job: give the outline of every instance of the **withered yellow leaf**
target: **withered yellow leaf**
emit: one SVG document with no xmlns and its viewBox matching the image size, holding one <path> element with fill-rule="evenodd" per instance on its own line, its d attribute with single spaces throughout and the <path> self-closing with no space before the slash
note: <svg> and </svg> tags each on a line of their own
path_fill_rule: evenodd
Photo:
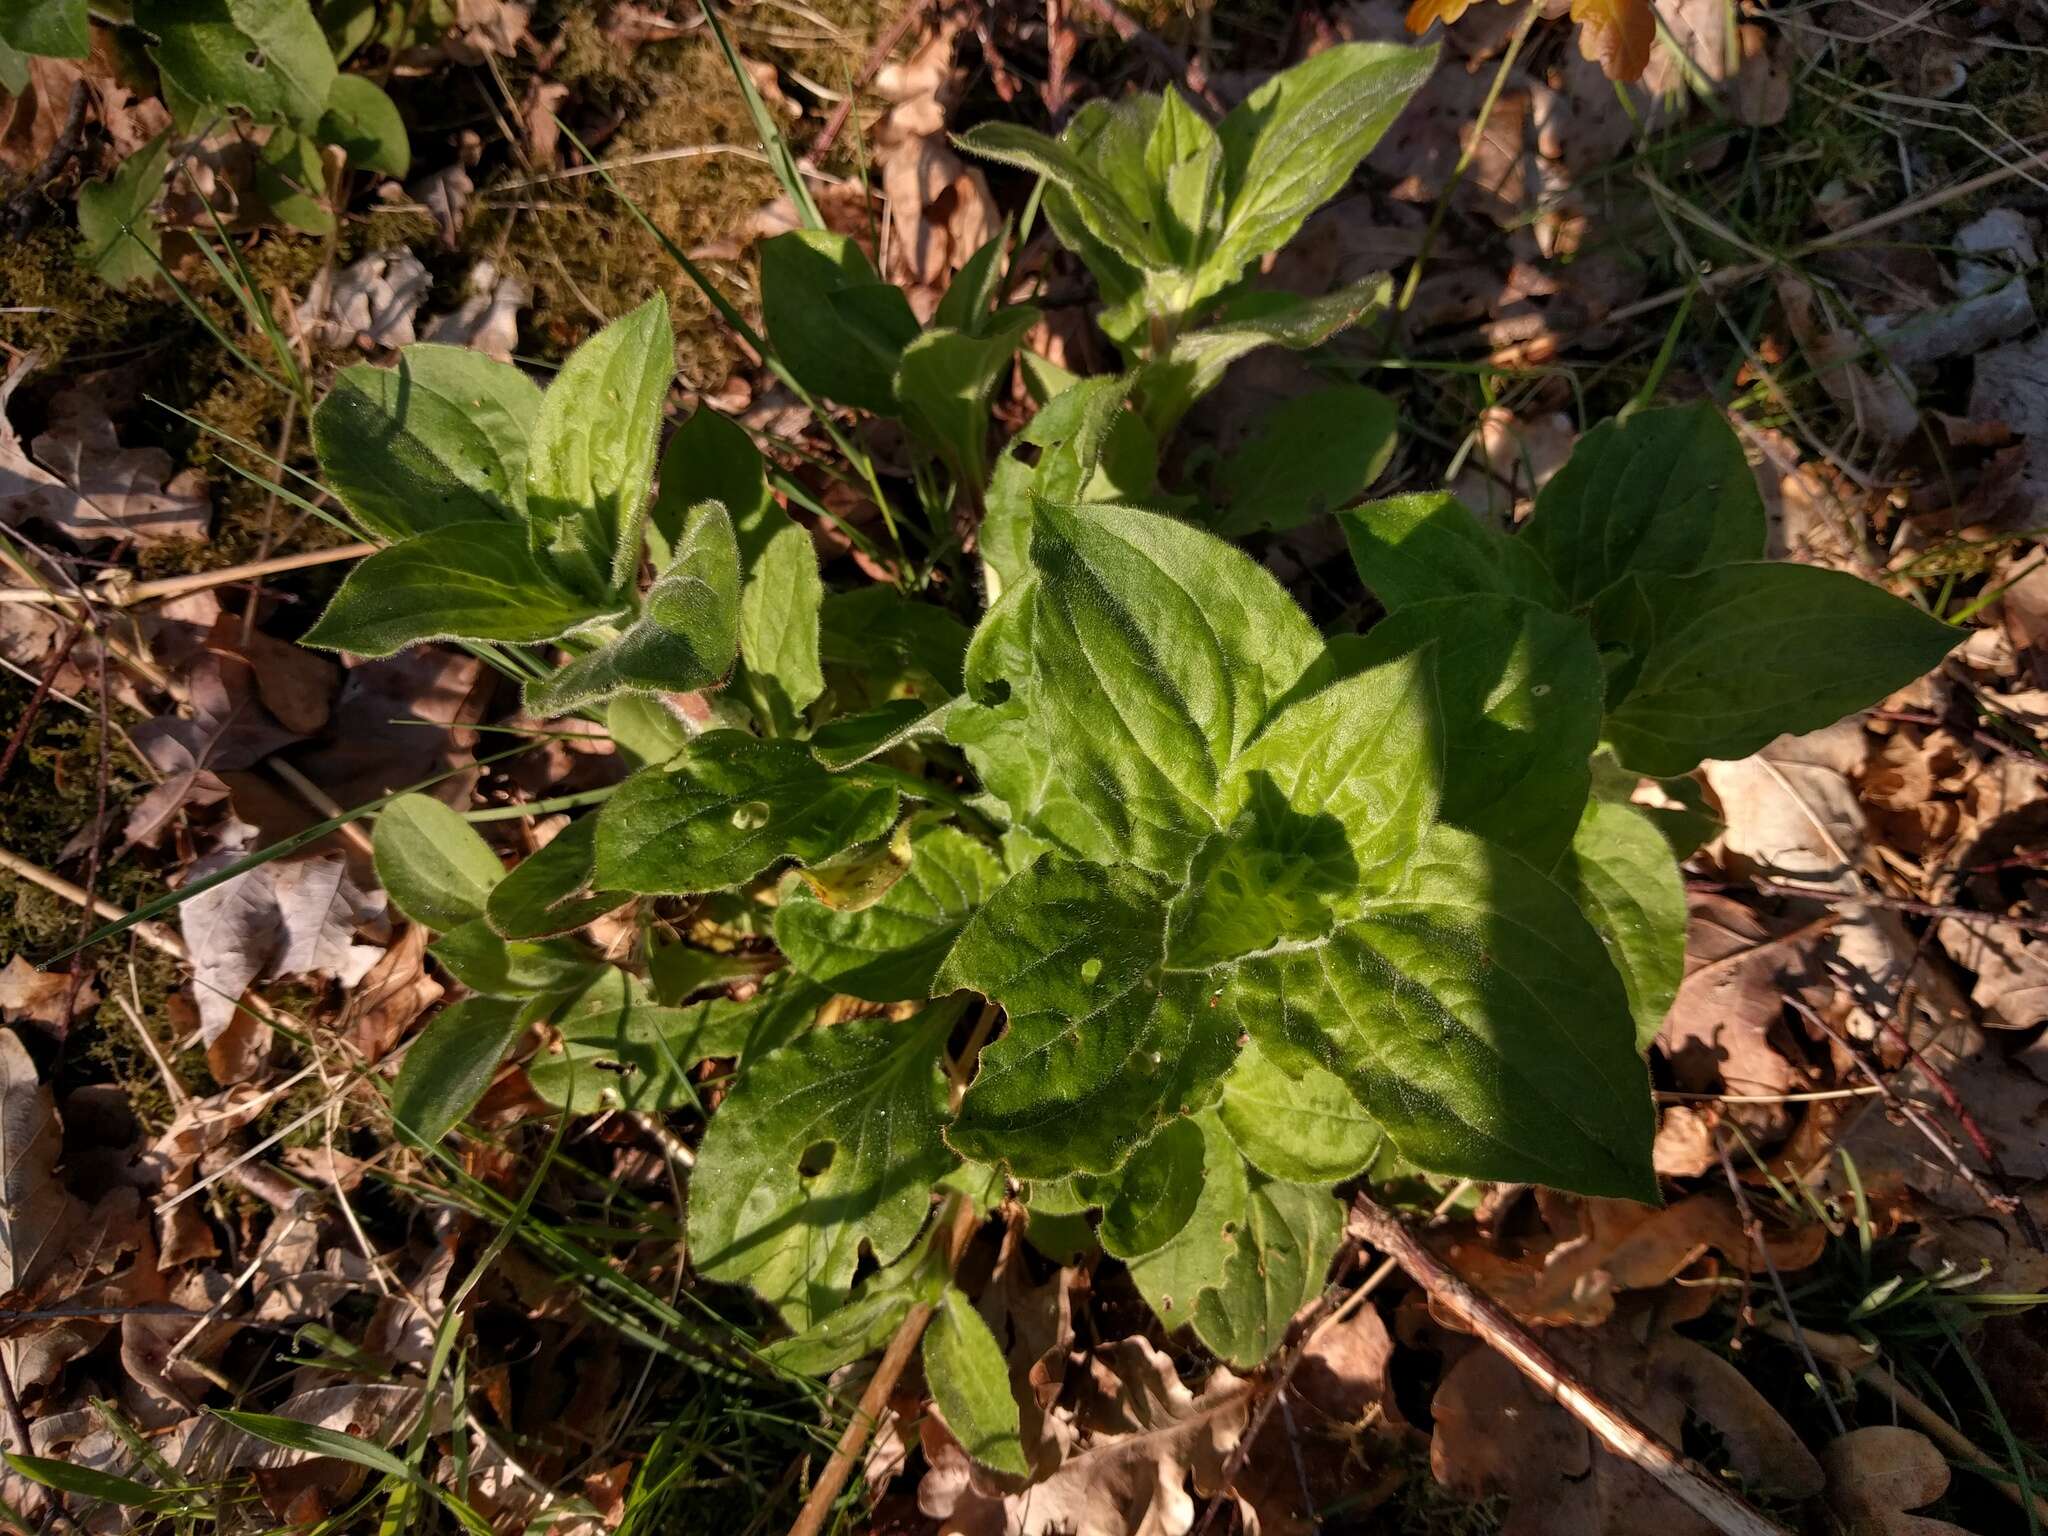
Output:
<svg viewBox="0 0 2048 1536">
<path fill-rule="evenodd" d="M 1647 66 L 1656 29 L 1651 0 L 1572 0 L 1570 16 L 1580 27 L 1579 45 L 1584 58 L 1600 63 L 1606 76 L 1615 81 L 1632 81 L 1640 78 Z"/>
</svg>

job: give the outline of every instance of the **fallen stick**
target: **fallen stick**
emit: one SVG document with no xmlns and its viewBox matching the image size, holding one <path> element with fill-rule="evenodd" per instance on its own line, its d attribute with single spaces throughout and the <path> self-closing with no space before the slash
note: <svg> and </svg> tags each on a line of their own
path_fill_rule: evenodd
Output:
<svg viewBox="0 0 2048 1536">
<path fill-rule="evenodd" d="M 326 549 L 274 557 L 225 568 L 139 582 L 101 582 L 91 588 L 92 598 L 118 608 L 277 574 L 365 557 L 376 552 L 379 546 L 367 543 L 355 543 Z M 73 594 L 40 587 L 0 587 L 0 602 L 39 605 L 77 604 L 81 600 Z"/>
<path fill-rule="evenodd" d="M 111 922 L 118 922 L 131 916 L 126 910 L 103 898 L 91 897 L 78 885 L 4 848 L 0 848 L 0 867 L 77 906 L 86 907 Z M 134 925 L 131 930 L 139 939 L 165 954 L 182 961 L 188 958 L 183 942 L 176 934 L 154 922 L 145 921 Z"/>
<path fill-rule="evenodd" d="M 1726 1536 L 1792 1536 L 1785 1528 L 1771 1521 L 1684 1460 L 1630 1414 L 1578 1381 L 1504 1310 L 1469 1286 L 1432 1255 L 1393 1215 L 1362 1194 L 1354 1200 L 1353 1220 L 1366 1237 L 1426 1291 L 1434 1305 L 1469 1328 L 1583 1425 L 1606 1450 L 1631 1464 Z"/>
</svg>

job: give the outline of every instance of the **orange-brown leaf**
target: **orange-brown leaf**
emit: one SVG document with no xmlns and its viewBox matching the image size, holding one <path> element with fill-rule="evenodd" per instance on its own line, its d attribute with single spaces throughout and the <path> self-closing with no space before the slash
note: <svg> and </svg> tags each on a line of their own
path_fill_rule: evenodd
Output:
<svg viewBox="0 0 2048 1536">
<path fill-rule="evenodd" d="M 1616 81 L 1633 81 L 1641 77 L 1647 66 L 1656 29 L 1651 0 L 1572 0 L 1570 16 L 1580 27 L 1580 47 L 1583 57 L 1599 63 L 1608 77 Z"/>
<path fill-rule="evenodd" d="M 1440 21 L 1448 26 L 1456 22 L 1469 6 L 1472 0 L 1414 0 L 1405 16 L 1405 27 L 1413 34 L 1422 34 L 1435 22 Z"/>
</svg>

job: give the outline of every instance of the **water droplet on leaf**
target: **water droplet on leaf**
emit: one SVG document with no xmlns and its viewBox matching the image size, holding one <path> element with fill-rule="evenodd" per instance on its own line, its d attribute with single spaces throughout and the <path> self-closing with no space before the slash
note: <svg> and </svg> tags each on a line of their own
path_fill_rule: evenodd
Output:
<svg viewBox="0 0 2048 1536">
<path fill-rule="evenodd" d="M 757 830 L 767 824 L 772 810 L 767 803 L 759 801 L 748 801 L 736 807 L 731 814 L 731 824 L 737 829 L 745 831 Z"/>
</svg>

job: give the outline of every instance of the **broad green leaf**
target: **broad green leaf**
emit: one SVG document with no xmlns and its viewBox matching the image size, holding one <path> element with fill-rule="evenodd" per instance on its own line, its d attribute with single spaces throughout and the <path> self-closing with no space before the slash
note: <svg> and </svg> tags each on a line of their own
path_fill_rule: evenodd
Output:
<svg viewBox="0 0 2048 1536">
<path fill-rule="evenodd" d="M 0 43 L 22 53 L 53 58 L 86 58 L 92 47 L 87 0 L 10 0 L 0 16 Z"/>
<path fill-rule="evenodd" d="M 541 718 L 560 715 L 624 692 L 652 693 L 693 692 L 716 683 L 731 670 L 736 655 L 742 606 L 738 547 L 725 509 L 713 501 L 694 508 L 683 526 L 669 563 L 645 594 L 635 620 L 596 650 L 570 660 L 547 678 L 525 685 L 527 712 Z"/>
<path fill-rule="evenodd" d="M 1440 819 L 1465 828 L 1548 868 L 1571 841 L 1591 786 L 1589 759 L 1600 737 L 1603 677 L 1598 654 L 1584 622 L 1513 597 L 1477 594 L 1408 605 L 1374 627 L 1352 654 L 1361 666 L 1428 650 L 1433 659 L 1444 744 Z"/>
<path fill-rule="evenodd" d="M 1737 561 L 1758 561 L 1765 553 L 1767 515 L 1740 442 L 1717 406 L 1703 401 L 1691 406 L 1652 410 L 1598 424 L 1581 438 L 1564 467 L 1541 489 L 1526 539 L 1554 574 L 1569 606 L 1585 605 L 1625 575 L 1682 575 Z"/>
<path fill-rule="evenodd" d="M 251 181 L 256 198 L 267 207 L 275 221 L 291 229 L 318 235 L 332 234 L 336 226 L 334 213 L 326 200 L 326 171 L 317 141 L 307 135 L 280 128 L 255 153 Z"/>
<path fill-rule="evenodd" d="M 917 698 L 896 699 L 876 709 L 838 717 L 817 728 L 808 739 L 811 750 L 822 764 L 835 771 L 858 765 L 897 748 L 921 741 L 943 738 L 946 720 L 959 700 L 951 700 L 930 709 Z"/>
<path fill-rule="evenodd" d="M 1164 890 L 1133 866 L 1105 867 L 1046 857 L 1002 886 L 967 924 L 934 982 L 935 994 L 968 988 L 1002 1005 L 1009 1019 L 1002 1035 L 989 1044 L 947 1139 L 963 1155 L 1006 1165 L 1019 1178 L 1058 1178 L 1074 1172 L 1109 1173 L 1171 1118 L 1211 1101 L 1236 1047 L 1235 1021 L 1211 1002 L 1204 975 L 1161 975 Z"/>
<path fill-rule="evenodd" d="M 668 761 L 687 746 L 691 734 L 682 720 L 658 698 L 646 695 L 622 694 L 611 699 L 605 707 L 605 725 L 614 742 L 627 756 L 629 761 L 640 766 L 657 766 Z"/>
<path fill-rule="evenodd" d="M 877 903 L 858 911 L 835 911 L 808 893 L 799 895 L 780 906 L 775 917 L 775 941 L 798 971 L 832 990 L 878 1002 L 924 997 L 963 924 L 1002 881 L 995 857 L 978 841 L 955 828 L 939 825 L 922 828 L 912 836 L 910 867 Z"/>
<path fill-rule="evenodd" d="M 1150 194 L 1153 228 L 1175 263 L 1186 269 L 1194 266 L 1216 233 L 1223 214 L 1223 149 L 1216 130 L 1192 108 L 1174 85 L 1165 88 L 1143 151 L 1143 163 Z"/>
<path fill-rule="evenodd" d="M 481 910 L 497 935 L 510 940 L 542 939 L 575 931 L 623 904 L 629 895 L 592 889 L 596 815 L 586 815 L 572 822 L 543 847 L 526 857 L 491 888 Z"/>
<path fill-rule="evenodd" d="M 529 443 L 526 504 L 537 551 L 546 555 L 568 584 L 580 590 L 601 590 L 627 582 L 641 559 L 641 536 L 667 391 L 674 374 L 674 339 L 666 298 L 660 293 L 578 346 L 559 370 L 542 400 Z"/>
<path fill-rule="evenodd" d="M 983 519 L 977 537 L 993 604 L 1029 577 L 1028 544 L 1036 496 L 1059 503 L 1116 502 L 1143 504 L 1155 488 L 1159 455 L 1158 444 L 1137 414 L 1124 407 L 1129 388 L 1127 379 L 1110 376 L 1079 381 L 1040 409 L 1000 457 L 986 492 Z M 1041 450 L 1033 464 L 1019 451 L 1032 446 Z"/>
<path fill-rule="evenodd" d="M 1383 1133 L 1340 1079 L 1325 1068 L 1308 1063 L 1297 1076 L 1287 1072 L 1254 1043 L 1243 1047 L 1225 1083 L 1217 1112 L 1225 1131 L 1250 1163 L 1272 1178 L 1325 1185 L 1350 1178 L 1368 1167 L 1381 1144 Z"/>
<path fill-rule="evenodd" d="M 532 643 L 557 638 L 603 615 L 596 605 L 561 588 L 526 543 L 524 532 L 511 523 L 463 523 L 435 529 L 371 554 L 355 566 L 317 623 L 302 639 L 303 644 L 382 658 L 424 641 L 454 638 Z"/>
<path fill-rule="evenodd" d="M 1195 1332 L 1214 1354 L 1243 1369 L 1260 1364 L 1278 1348 L 1293 1317 L 1320 1292 L 1345 1228 L 1344 1206 L 1324 1188 L 1259 1179 L 1252 1182 L 1242 1222 L 1234 1233 L 1220 1284 L 1200 1294 L 1194 1318 Z"/>
<path fill-rule="evenodd" d="M 901 291 L 881 283 L 865 255 L 851 239 L 825 231 L 804 229 L 776 236 L 760 245 L 763 325 L 777 358 L 805 389 L 839 403 L 885 415 L 896 414 L 892 380 L 900 350 L 918 335 L 920 327 Z M 833 296 L 851 289 L 865 295 L 857 306 L 834 306 Z"/>
<path fill-rule="evenodd" d="M 802 712 L 824 692 L 820 624 L 824 593 L 816 550 L 808 531 L 771 503 L 750 526 L 745 574 L 738 605 L 739 654 L 743 664 L 743 681 L 763 719 L 772 722 L 779 734 L 790 734 L 801 723 Z"/>
<path fill-rule="evenodd" d="M 500 859 L 469 823 L 443 802 L 425 794 L 405 794 L 390 802 L 377 814 L 372 841 L 377 878 L 396 907 L 410 920 L 437 931 L 446 932 L 483 914 L 492 889 L 506 876 Z"/>
<path fill-rule="evenodd" d="M 751 563 L 766 514 L 775 510 L 760 453 L 743 427 L 711 410 L 700 407 L 675 431 L 661 459 L 660 489 L 650 514 L 653 533 L 672 548 L 692 508 L 705 501 L 719 502 L 730 516 L 742 548 L 743 561 Z"/>
<path fill-rule="evenodd" d="M 935 604 L 914 599 L 879 582 L 847 592 L 827 594 L 820 611 L 820 652 L 842 697 L 878 704 L 906 692 L 935 704 L 963 691 L 962 665 L 970 633 L 954 616 Z"/>
<path fill-rule="evenodd" d="M 403 179 L 410 167 L 410 150 L 405 128 L 395 103 L 377 84 L 363 75 L 344 74 L 336 78 L 313 136 L 321 143 L 338 145 L 346 152 L 351 168 L 379 172 Z"/>
<path fill-rule="evenodd" d="M 971 153 L 1033 172 L 1060 188 L 1083 226 L 1121 260 L 1141 266 L 1167 268 L 1174 264 L 1157 233 L 1146 226 L 1118 188 L 1063 136 L 1059 141 L 1017 124 L 989 121 L 956 138 L 956 143 Z M 1113 111 L 1090 121 L 1097 134 L 1115 118 Z"/>
<path fill-rule="evenodd" d="M 437 1143 L 478 1103 L 504 1057 L 525 1030 L 525 1019 L 518 999 L 472 996 L 440 1010 L 407 1049 L 391 1094 L 393 1120 L 424 1142 Z"/>
<path fill-rule="evenodd" d="M 1322 942 L 1243 961 L 1225 992 L 1224 1007 L 1282 1067 L 1323 1065 L 1343 1079 L 1406 1157 L 1431 1171 L 1473 1178 L 1536 1182 L 1581 1193 L 1655 1201 L 1657 1184 L 1648 1159 L 1655 1116 L 1625 991 L 1603 945 L 1566 892 L 1524 861 L 1463 832 L 1438 827 L 1403 887 Z"/>
<path fill-rule="evenodd" d="M 463 348 L 421 343 L 404 349 L 392 369 L 359 364 L 342 370 L 330 392 L 312 414 L 312 435 L 324 480 L 358 522 L 371 533 L 395 541 L 451 525 L 524 517 L 527 442 L 541 404 L 541 392 L 521 370 Z"/>
<path fill-rule="evenodd" d="M 989 393 L 1007 369 L 1023 335 L 1039 318 L 1038 310 L 1020 305 L 1003 310 L 982 335 L 937 328 L 925 331 L 902 350 L 892 384 L 900 410 L 913 431 L 937 451 L 958 476 L 978 486 L 986 479 L 986 440 L 989 430 Z"/>
<path fill-rule="evenodd" d="M 1142 415 L 1155 436 L 1163 440 L 1192 404 L 1219 384 L 1232 361 L 1271 344 L 1301 351 L 1320 344 L 1373 311 L 1384 308 L 1391 296 L 1391 280 L 1380 274 L 1318 299 L 1304 299 L 1277 292 L 1249 292 L 1238 297 L 1212 325 L 1177 335 L 1164 355 L 1144 363 L 1137 376 Z"/>
<path fill-rule="evenodd" d="M 776 982 L 741 1003 L 720 996 L 688 1007 L 666 1007 L 654 1001 L 641 981 L 607 966 L 585 990 L 553 1013 L 551 1041 L 526 1064 L 528 1080 L 538 1095 L 579 1115 L 614 1107 L 658 1113 L 698 1103 L 688 1072 L 705 1059 L 761 1055 L 809 1028 L 827 995 L 807 985 Z"/>
<path fill-rule="evenodd" d="M 1233 816 L 1246 809 L 1310 842 L 1316 825 L 1334 830 L 1353 860 L 1342 872 L 1360 894 L 1388 889 L 1398 882 L 1436 813 L 1444 772 L 1444 751 L 1433 657 L 1415 654 L 1381 662 L 1283 702 L 1234 766 L 1224 806 Z"/>
<path fill-rule="evenodd" d="M 108 181 L 83 184 L 78 190 L 79 260 L 112 287 L 126 289 L 156 281 L 160 274 L 161 234 L 150 210 L 163 187 L 170 154 L 170 136 L 164 133 L 127 158 Z"/>
<path fill-rule="evenodd" d="M 1226 116 L 1218 131 L 1224 155 L 1226 212 L 1211 263 L 1233 280 L 1251 261 L 1286 244 L 1312 212 L 1335 196 L 1436 67 L 1437 50 L 1376 43 L 1352 43 L 1333 46 L 1268 79 Z"/>
<path fill-rule="evenodd" d="M 953 1164 L 940 1135 L 947 1093 L 939 1052 L 959 1010 L 935 1005 L 908 1019 L 875 1018 L 811 1032 L 752 1063 L 710 1121 L 692 1181 L 688 1236 L 694 1264 L 707 1279 L 750 1285 L 796 1327 L 805 1327 L 845 1300 L 864 1244 L 885 1264 L 907 1249 L 928 1217 L 931 1187 Z"/>
<path fill-rule="evenodd" d="M 1011 1387 L 1007 1361 L 991 1330 L 962 1291 L 948 1285 L 921 1343 L 924 1374 L 940 1415 L 970 1459 L 1016 1479 L 1031 1476 L 1021 1441 L 1021 1413 Z"/>
<path fill-rule="evenodd" d="M 27 91 L 31 82 L 30 56 L 0 40 L 0 89 L 19 95 Z"/>
<path fill-rule="evenodd" d="M 1101 1204 L 1103 1215 L 1097 1232 L 1105 1252 L 1128 1261 L 1159 1249 L 1176 1236 L 1192 1217 L 1201 1196 L 1205 1151 L 1203 1133 L 1190 1116 L 1172 1120 L 1133 1153 L 1114 1174 L 1100 1177 L 1076 1176 L 1075 1183 L 1092 1204 Z"/>
<path fill-rule="evenodd" d="M 309 7 L 297 0 L 136 0 L 133 10 L 134 25 L 157 40 L 149 53 L 167 81 L 195 102 L 211 108 L 240 107 L 259 120 L 312 131 L 324 111 L 338 73 L 328 43 Z"/>
<path fill-rule="evenodd" d="M 1213 1110 L 1191 1117 L 1204 1138 L 1201 1188 L 1194 1211 L 1178 1234 L 1164 1246 L 1129 1262 L 1130 1274 L 1141 1295 L 1170 1331 L 1193 1323 L 1201 1293 L 1222 1283 L 1238 1229 L 1245 1223 L 1250 1190 L 1246 1165 L 1223 1128 Z"/>
<path fill-rule="evenodd" d="M 932 325 L 977 335 L 987 323 L 1004 274 L 1003 260 L 1010 238 L 1012 221 L 1007 214 L 1001 229 L 974 252 L 952 277 L 933 314 Z"/>
<path fill-rule="evenodd" d="M 936 1303 L 945 1288 L 944 1271 L 935 1269 L 929 1244 L 910 1249 L 900 1259 L 866 1277 L 848 1301 L 802 1332 L 768 1345 L 760 1354 L 771 1366 L 801 1375 L 825 1376 L 884 1348 L 915 1302 Z"/>
<path fill-rule="evenodd" d="M 430 952 L 462 985 L 485 996 L 519 999 L 539 995 L 577 992 L 589 983 L 598 965 L 587 948 L 565 939 L 509 941 L 497 935 L 481 917 L 448 930 L 430 948 Z"/>
<path fill-rule="evenodd" d="M 723 889 L 749 879 L 788 857 L 810 863 L 882 834 L 894 821 L 899 794 L 893 787 L 827 771 L 800 741 L 759 739 L 737 731 L 717 729 L 694 738 L 683 755 L 667 768 L 644 771 L 625 782 L 604 806 L 598 825 L 596 879 L 608 889 L 654 893 L 692 893 Z"/>
<path fill-rule="evenodd" d="M 719 952 L 700 949 L 684 943 L 671 943 L 656 948 L 649 958 L 649 981 L 659 1002 L 679 1006 L 701 992 L 721 988 L 734 981 L 758 979 L 778 966 L 777 958 L 771 954 L 752 952 Z"/>
<path fill-rule="evenodd" d="M 1622 764 L 1661 778 L 1686 773 L 1705 759 L 1746 757 L 1782 734 L 1812 731 L 1872 704 L 1931 670 L 1965 634 L 1851 574 L 1798 564 L 1761 562 L 1727 565 L 1688 576 L 1639 576 L 1600 605 L 1595 626 L 1602 644 L 1627 649 L 1633 660 L 1611 679 L 1607 736 Z"/>
<path fill-rule="evenodd" d="M 1571 845 L 1555 871 L 1559 882 L 1573 892 L 1583 913 L 1602 939 L 1623 982 L 1635 1020 L 1637 1049 L 1646 1050 L 1657 1034 L 1683 980 L 1687 913 L 1683 879 L 1664 835 L 1648 816 L 1632 805 L 1595 799 L 1588 803 Z"/>
<path fill-rule="evenodd" d="M 1062 508 L 1042 503 L 1031 547 L 1038 578 L 1029 638 L 1035 677 L 1030 701 L 1066 789 L 1128 861 L 1174 878 L 1184 872 L 1197 846 L 1222 823 L 1226 773 L 1278 699 L 1322 649 L 1313 626 L 1271 575 L 1240 551 L 1206 533 L 1155 513 L 1112 507 Z"/>
<path fill-rule="evenodd" d="M 1390 614 L 1417 602 L 1479 594 L 1519 596 L 1548 607 L 1564 607 L 1562 594 L 1524 538 L 1509 536 L 1484 525 L 1457 498 L 1442 492 L 1401 496 L 1338 513 L 1360 575 Z"/>
<path fill-rule="evenodd" d="M 1385 469 L 1394 450 L 1396 413 L 1392 401 L 1377 391 L 1341 383 L 1280 403 L 1264 413 L 1250 439 L 1221 462 L 1216 475 L 1216 509 L 1208 524 L 1222 536 L 1233 537 L 1260 530 L 1288 530 L 1334 510 L 1362 493 Z"/>
</svg>

